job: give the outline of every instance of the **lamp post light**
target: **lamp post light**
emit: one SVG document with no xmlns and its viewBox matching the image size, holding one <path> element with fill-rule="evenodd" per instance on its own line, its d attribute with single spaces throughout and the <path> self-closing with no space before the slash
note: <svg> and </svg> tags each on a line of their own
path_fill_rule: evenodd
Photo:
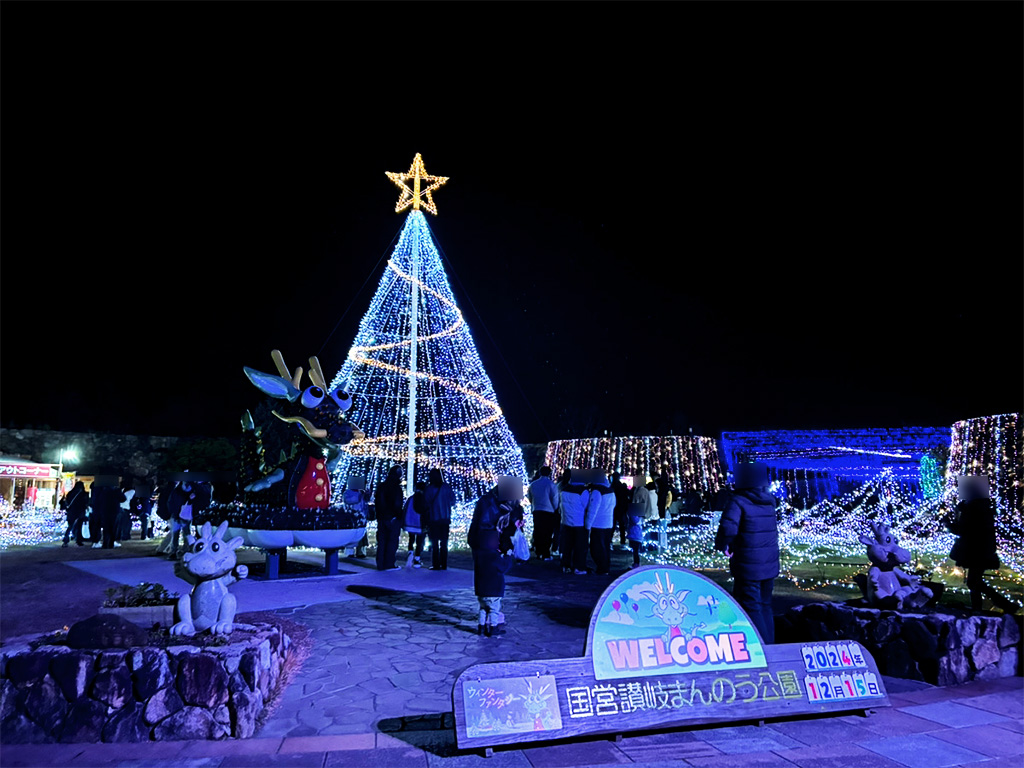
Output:
<svg viewBox="0 0 1024 768">
<path fill-rule="evenodd" d="M 61 447 L 59 457 L 58 480 L 57 493 L 55 493 L 55 503 L 59 505 L 60 496 L 63 489 L 64 480 L 63 475 L 63 467 L 65 459 L 72 461 L 78 461 L 78 455 L 76 449 L 72 448 L 67 448 Z"/>
</svg>

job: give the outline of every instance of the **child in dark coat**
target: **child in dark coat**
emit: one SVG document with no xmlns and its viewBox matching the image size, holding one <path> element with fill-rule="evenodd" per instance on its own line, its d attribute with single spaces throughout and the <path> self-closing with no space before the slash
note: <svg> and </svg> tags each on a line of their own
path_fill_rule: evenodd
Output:
<svg viewBox="0 0 1024 768">
<path fill-rule="evenodd" d="M 474 572 L 474 589 L 479 602 L 478 634 L 484 634 L 489 637 L 494 633 L 494 629 L 498 625 L 502 599 L 505 591 L 505 575 L 511 568 L 514 561 L 512 555 L 503 553 L 499 550 L 500 542 L 500 532 L 495 529 L 487 529 L 480 532 L 480 546 L 473 550 Z"/>
</svg>

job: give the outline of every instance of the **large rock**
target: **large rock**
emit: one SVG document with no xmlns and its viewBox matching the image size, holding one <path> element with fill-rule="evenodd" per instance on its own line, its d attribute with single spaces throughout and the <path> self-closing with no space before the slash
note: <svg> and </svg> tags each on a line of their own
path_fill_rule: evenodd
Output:
<svg viewBox="0 0 1024 768">
<path fill-rule="evenodd" d="M 876 644 L 881 645 L 888 643 L 898 637 L 900 632 L 899 621 L 895 613 L 889 612 L 884 612 L 879 615 L 878 620 L 871 629 L 869 635 L 869 639 Z"/>
<path fill-rule="evenodd" d="M 103 703 L 89 699 L 82 699 L 72 705 L 68 713 L 58 738 L 62 743 L 87 742 L 100 742 L 107 714 L 107 708 Z"/>
<path fill-rule="evenodd" d="M 50 676 L 46 675 L 38 682 L 27 689 L 25 693 L 24 703 L 25 711 L 31 720 L 41 725 L 44 729 L 53 728 L 64 720 L 69 706 L 59 687 Z"/>
<path fill-rule="evenodd" d="M 96 666 L 98 670 L 114 668 L 127 668 L 127 656 L 130 651 L 119 649 L 102 651 L 98 656 Z"/>
<path fill-rule="evenodd" d="M 50 666 L 50 673 L 68 701 L 73 702 L 84 696 L 89 689 L 95 675 L 95 659 L 92 655 L 78 651 L 72 651 L 67 653 L 61 654 L 54 658 Z"/>
<path fill-rule="evenodd" d="M 68 630 L 67 645 L 72 648 L 80 649 L 91 648 L 97 649 L 108 648 L 127 648 L 146 644 L 148 640 L 147 632 L 133 623 L 119 616 L 112 614 L 100 614 L 73 624 Z"/>
<path fill-rule="evenodd" d="M 257 649 L 247 649 L 242 655 L 239 661 L 239 672 L 251 692 L 256 690 L 259 673 L 259 655 Z"/>
<path fill-rule="evenodd" d="M 876 659 L 880 669 L 884 674 L 905 679 L 921 680 L 923 678 L 910 652 L 909 648 L 904 640 L 898 639 L 887 644 L 883 647 L 880 659 Z"/>
<path fill-rule="evenodd" d="M 981 627 L 981 616 L 971 616 L 956 621 L 956 628 L 961 638 L 962 645 L 966 647 L 973 645 L 979 635 L 979 631 Z"/>
<path fill-rule="evenodd" d="M 113 714 L 107 722 L 102 731 L 102 738 L 104 742 L 137 742 L 150 740 L 151 730 L 144 720 L 144 707 L 134 700 L 130 705 Z"/>
<path fill-rule="evenodd" d="M 236 737 L 243 738 L 251 737 L 255 733 L 257 720 L 264 708 L 264 699 L 259 690 L 251 691 L 243 688 L 234 690 L 229 707 L 233 720 L 233 732 Z"/>
<path fill-rule="evenodd" d="M 126 666 L 103 669 L 97 673 L 91 688 L 91 694 L 93 698 L 104 703 L 112 709 L 120 709 L 133 698 L 132 679 Z"/>
<path fill-rule="evenodd" d="M 980 637 L 967 651 L 973 667 L 976 671 L 980 672 L 990 665 L 999 661 L 1000 653 L 996 639 L 987 637 Z"/>
<path fill-rule="evenodd" d="M 952 649 L 938 659 L 934 684 L 941 686 L 954 685 L 966 682 L 970 679 L 971 670 L 969 662 L 962 648 Z"/>
<path fill-rule="evenodd" d="M 20 687 L 26 684 L 31 684 L 41 679 L 48 671 L 52 654 L 45 651 L 35 651 L 26 653 L 21 653 L 11 656 L 8 660 L 6 672 L 8 678 Z"/>
<path fill-rule="evenodd" d="M 3 744 L 49 743 L 54 740 L 44 729 L 22 713 L 16 713 L 11 717 L 0 722 L 0 732 L 2 736 Z"/>
<path fill-rule="evenodd" d="M 172 684 L 174 676 L 168 655 L 160 649 L 144 648 L 131 651 L 128 658 L 137 697 L 142 701 L 146 701 L 158 691 Z"/>
<path fill-rule="evenodd" d="M 23 707 L 23 693 L 18 691 L 13 682 L 7 679 L 0 679 L 0 721 L 4 721 L 13 715 L 17 711 Z"/>
<path fill-rule="evenodd" d="M 937 659 L 938 651 L 938 638 L 923 621 L 903 621 L 901 629 L 901 637 L 906 643 L 913 658 L 919 661 L 924 659 L 933 660 Z"/>
<path fill-rule="evenodd" d="M 1020 655 L 1017 648 L 1012 647 L 1003 649 L 998 664 L 999 677 L 1011 677 L 1019 674 L 1018 668 Z"/>
<path fill-rule="evenodd" d="M 1021 640 L 1021 632 L 1017 617 L 1010 615 L 1006 615 L 1002 617 L 998 634 L 998 644 L 1000 648 L 1007 648 L 1019 644 Z"/>
<path fill-rule="evenodd" d="M 200 706 L 210 710 L 227 703 L 229 697 L 227 673 L 214 657 L 197 654 L 183 654 L 179 659 L 179 666 L 177 678 L 177 688 L 186 705 Z"/>
<path fill-rule="evenodd" d="M 154 737 L 158 740 L 203 740 L 223 738 L 226 734 L 224 728 L 215 721 L 209 710 L 199 707 L 186 707 L 167 718 L 154 728 Z"/>
<path fill-rule="evenodd" d="M 167 687 L 157 692 L 145 703 L 144 716 L 146 722 L 151 725 L 157 724 L 184 708 L 184 703 L 175 688 Z"/>
</svg>

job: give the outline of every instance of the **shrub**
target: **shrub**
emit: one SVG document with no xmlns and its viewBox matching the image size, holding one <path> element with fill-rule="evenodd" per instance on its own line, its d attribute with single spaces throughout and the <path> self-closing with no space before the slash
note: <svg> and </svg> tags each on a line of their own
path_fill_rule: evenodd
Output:
<svg viewBox="0 0 1024 768">
<path fill-rule="evenodd" d="M 143 582 L 135 586 L 123 585 L 105 590 L 106 597 L 102 607 L 130 607 L 172 605 L 179 599 L 178 593 L 169 592 L 163 585 Z"/>
</svg>

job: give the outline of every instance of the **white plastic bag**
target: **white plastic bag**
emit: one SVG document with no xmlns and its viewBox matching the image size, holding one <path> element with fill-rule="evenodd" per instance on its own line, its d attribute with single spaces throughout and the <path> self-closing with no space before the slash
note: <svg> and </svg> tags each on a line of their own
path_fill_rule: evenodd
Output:
<svg viewBox="0 0 1024 768">
<path fill-rule="evenodd" d="M 85 520 L 81 527 L 81 537 L 84 539 L 91 539 L 91 534 L 90 530 L 89 521 Z"/>
<path fill-rule="evenodd" d="M 517 559 L 523 561 L 529 560 L 530 556 L 530 550 L 529 545 L 521 529 L 517 529 L 512 538 L 513 548 L 513 556 Z"/>
</svg>

